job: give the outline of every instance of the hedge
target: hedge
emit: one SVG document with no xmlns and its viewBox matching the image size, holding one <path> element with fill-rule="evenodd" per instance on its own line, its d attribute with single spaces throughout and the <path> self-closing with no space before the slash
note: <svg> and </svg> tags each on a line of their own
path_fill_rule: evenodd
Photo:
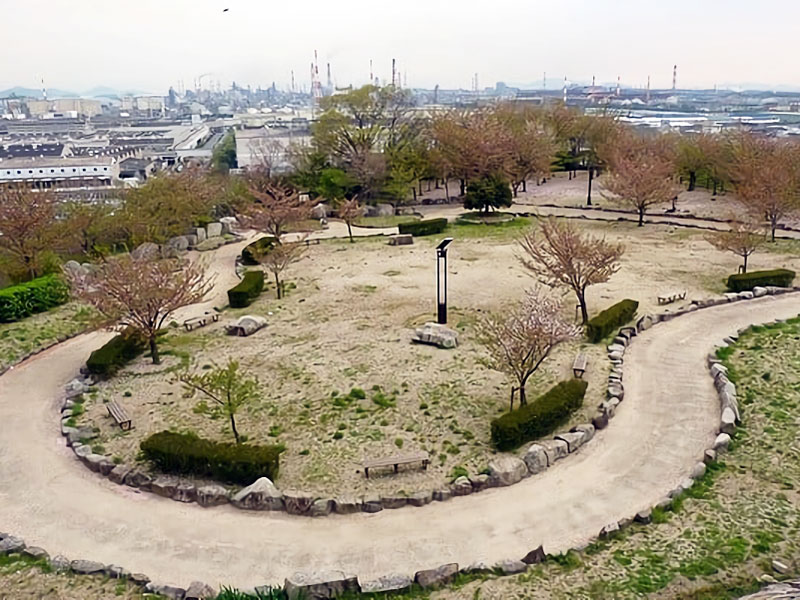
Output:
<svg viewBox="0 0 800 600">
<path fill-rule="evenodd" d="M 795 272 L 787 269 L 774 269 L 776 270 L 755 271 L 755 272 L 735 274 L 728 277 L 727 284 L 728 289 L 734 292 L 749 291 L 758 286 L 767 286 L 790 287 L 795 277 Z"/>
<path fill-rule="evenodd" d="M 250 305 L 263 289 L 264 281 L 264 272 L 260 271 L 249 271 L 245 273 L 241 281 L 235 287 L 228 290 L 229 305 L 233 308 L 242 308 Z"/>
<path fill-rule="evenodd" d="M 151 461 L 161 472 L 213 478 L 218 481 L 244 485 L 249 485 L 261 477 L 267 477 L 273 481 L 277 478 L 279 470 L 279 455 L 284 450 L 283 446 L 264 446 L 216 442 L 202 439 L 193 434 L 164 431 L 151 435 L 140 443 L 140 448 L 145 458 Z"/>
<path fill-rule="evenodd" d="M 437 234 L 443 232 L 448 223 L 447 218 L 439 218 L 398 224 L 398 229 L 400 234 L 411 234 L 415 236 L 421 236 Z"/>
<path fill-rule="evenodd" d="M 36 313 L 44 312 L 66 302 L 69 298 L 69 287 L 61 278 L 55 275 L 47 275 L 28 282 L 0 289 L 0 322 L 14 322 Z"/>
<path fill-rule="evenodd" d="M 565 422 L 574 411 L 581 407 L 588 383 L 584 380 L 572 379 L 558 384 L 536 400 L 521 407 L 514 411 L 505 414 L 491 422 L 491 439 L 497 449 L 503 451 L 513 450 L 526 442 L 548 435 Z"/>
<path fill-rule="evenodd" d="M 620 302 L 599 313 L 588 321 L 585 328 L 586 334 L 590 342 L 595 343 L 600 341 L 607 337 L 614 329 L 627 323 L 633 319 L 636 313 L 639 304 L 637 300 L 625 299 Z"/>
<path fill-rule="evenodd" d="M 275 238 L 271 236 L 265 236 L 246 246 L 242 251 L 241 255 L 242 263 L 249 266 L 254 266 L 259 264 L 259 259 L 271 250 L 275 245 Z"/>
<path fill-rule="evenodd" d="M 100 348 L 92 352 L 87 361 L 86 366 L 90 373 L 102 377 L 107 377 L 114 374 L 123 366 L 135 358 L 144 351 L 147 346 L 146 340 L 133 329 L 129 328 L 116 336 Z"/>
</svg>

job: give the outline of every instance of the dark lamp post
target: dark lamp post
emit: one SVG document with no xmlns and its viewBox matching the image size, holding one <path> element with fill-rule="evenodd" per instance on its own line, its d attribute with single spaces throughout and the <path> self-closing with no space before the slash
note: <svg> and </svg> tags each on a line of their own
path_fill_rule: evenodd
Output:
<svg viewBox="0 0 800 600">
<path fill-rule="evenodd" d="M 442 325 L 447 324 L 447 248 L 454 238 L 446 238 L 440 242 L 436 248 L 437 256 L 437 322 Z"/>
</svg>

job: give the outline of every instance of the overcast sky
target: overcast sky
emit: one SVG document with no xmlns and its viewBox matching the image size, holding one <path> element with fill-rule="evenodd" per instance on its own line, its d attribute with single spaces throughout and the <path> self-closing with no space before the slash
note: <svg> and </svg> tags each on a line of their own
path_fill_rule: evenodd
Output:
<svg viewBox="0 0 800 600">
<path fill-rule="evenodd" d="M 337 85 L 367 83 L 371 57 L 377 77 L 391 79 L 391 60 L 394 56 L 410 87 L 469 87 L 476 71 L 481 87 L 499 82 L 539 84 L 545 70 L 549 79 L 612 82 L 620 75 L 624 84 L 644 86 L 649 73 L 654 88 L 671 86 L 673 63 L 678 65 L 678 87 L 710 87 L 715 84 L 754 83 L 800 87 L 798 23 L 800 19 L 800 0 L 671 0 L 561 0 L 143 0 L 124 2 L 109 0 L 0 0 L 0 89 L 17 85 L 39 88 L 43 77 L 47 86 L 79 91 L 100 85 L 162 93 L 181 79 L 187 88 L 204 73 L 203 83 L 220 80 L 224 86 L 236 83 L 287 88 L 293 68 L 298 86 L 309 87 L 309 68 L 315 48 L 319 53 L 321 80 L 325 84 L 325 64 L 330 60 Z"/>
</svg>

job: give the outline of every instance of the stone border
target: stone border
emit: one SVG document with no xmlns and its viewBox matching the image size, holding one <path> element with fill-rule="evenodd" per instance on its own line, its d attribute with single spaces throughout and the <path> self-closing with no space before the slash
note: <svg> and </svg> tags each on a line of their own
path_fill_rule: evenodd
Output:
<svg viewBox="0 0 800 600">
<path fill-rule="evenodd" d="M 481 474 L 471 477 L 461 476 L 448 485 L 435 489 L 402 494 L 326 497 L 290 489 L 281 491 L 269 479 L 264 477 L 234 493 L 218 483 L 196 485 L 190 481 L 169 475 L 151 476 L 142 469 L 114 463 L 110 457 L 92 452 L 91 441 L 97 434 L 89 427 L 72 427 L 67 424 L 76 397 L 88 392 L 95 381 L 86 374 L 66 384 L 62 409 L 61 432 L 77 458 L 89 468 L 119 485 L 125 485 L 184 503 L 196 502 L 205 508 L 229 503 L 238 508 L 249 510 L 284 511 L 292 515 L 319 517 L 335 514 L 371 513 L 408 506 L 420 507 L 435 501 L 446 501 L 455 496 L 464 496 L 491 488 L 513 485 L 545 470 L 592 440 L 596 431 L 604 429 L 615 414 L 617 407 L 624 399 L 623 372 L 624 353 L 637 334 L 659 323 L 702 308 L 765 296 L 800 291 L 800 287 L 782 288 L 770 286 L 705 300 L 694 300 L 690 306 L 673 313 L 647 314 L 638 319 L 634 327 L 622 327 L 607 349 L 611 365 L 605 399 L 590 423 L 580 424 L 547 440 L 532 443 L 522 458 L 508 454 L 498 455 L 489 461 L 489 474 Z M 728 382 L 722 389 L 728 399 L 721 418 L 726 425 L 722 433 L 730 432 L 738 419 L 738 406 L 732 385 Z"/>
</svg>

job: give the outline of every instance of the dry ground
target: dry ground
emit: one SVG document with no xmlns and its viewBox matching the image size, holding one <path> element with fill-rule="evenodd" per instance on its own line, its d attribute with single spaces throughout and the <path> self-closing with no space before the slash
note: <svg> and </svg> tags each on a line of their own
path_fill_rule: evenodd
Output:
<svg viewBox="0 0 800 600">
<path fill-rule="evenodd" d="M 227 422 L 199 397 L 188 398 L 174 378 L 177 371 L 186 367 L 200 371 L 233 357 L 262 381 L 264 400 L 242 410 L 237 425 L 252 442 L 285 444 L 278 485 L 328 495 L 375 492 L 396 492 L 439 487 L 461 467 L 473 475 L 485 469 L 493 453 L 489 441 L 488 421 L 508 408 L 508 380 L 483 366 L 484 351 L 474 341 L 474 324 L 481 315 L 515 301 L 534 283 L 519 265 L 515 240 L 526 223 L 521 221 L 501 226 L 453 226 L 450 233 L 457 239 L 450 250 L 450 324 L 461 332 L 461 346 L 453 352 L 409 343 L 412 329 L 435 315 L 434 238 L 419 239 L 410 247 L 388 247 L 382 239 L 325 242 L 311 249 L 288 276 L 295 286 L 285 300 L 276 301 L 271 287 L 247 310 L 228 310 L 219 324 L 188 333 L 175 329 L 164 344 L 168 352 L 163 365 L 154 368 L 144 357 L 106 384 L 86 402 L 87 412 L 79 420 L 99 428 L 98 449 L 130 463 L 136 456 L 140 440 L 151 433 L 165 429 L 190 430 L 214 439 L 232 439 Z M 663 289 L 688 289 L 687 301 L 670 305 L 673 310 L 696 298 L 724 291 L 723 277 L 735 270 L 736 258 L 714 250 L 698 232 L 663 226 L 639 228 L 627 223 L 594 223 L 581 225 L 628 246 L 621 270 L 608 283 L 591 288 L 589 299 L 592 314 L 625 296 L 641 301 L 640 313 L 656 309 L 656 294 Z M 425 450 L 434 458 L 428 472 L 415 469 L 367 480 L 359 470 L 362 458 Z M 571 375 L 570 366 L 580 341 L 561 346 L 531 382 L 530 397 Z M 584 406 L 571 422 L 585 421 L 602 398 L 607 369 L 602 345 L 590 347 L 589 392 Z M 266 315 L 269 326 L 248 339 L 224 336 L 223 323 L 245 313 Z M 800 260 L 784 254 L 795 250 L 795 242 L 779 242 L 772 252 L 753 256 L 753 268 L 800 265 Z M 124 434 L 112 426 L 102 402 L 118 399 L 132 416 L 136 429 Z M 574 299 L 564 295 L 565 312 L 574 316 Z"/>
</svg>

